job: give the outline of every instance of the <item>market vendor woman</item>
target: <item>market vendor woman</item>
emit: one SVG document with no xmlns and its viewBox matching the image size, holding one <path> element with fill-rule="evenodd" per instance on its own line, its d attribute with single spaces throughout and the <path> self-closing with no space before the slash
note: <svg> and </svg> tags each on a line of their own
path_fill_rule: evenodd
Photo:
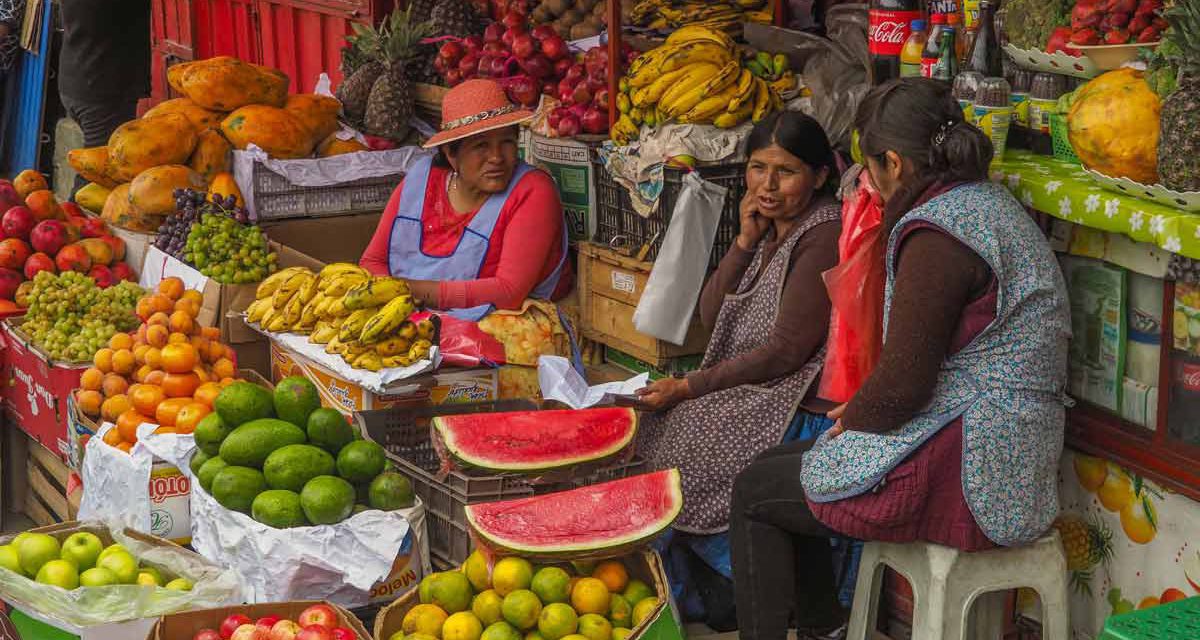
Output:
<svg viewBox="0 0 1200 640">
<path fill-rule="evenodd" d="M 441 131 L 428 140 L 424 147 L 437 149 L 437 155 L 415 162 L 393 195 L 359 264 L 376 275 L 391 275 L 408 279 L 415 296 L 433 307 L 452 311 L 457 316 L 475 321 L 494 309 L 518 309 L 526 298 L 559 299 L 571 289 L 571 270 L 566 259 L 566 232 L 562 207 L 552 178 L 518 160 L 518 124 L 531 119 L 534 114 L 509 102 L 501 86 L 490 80 L 469 80 L 448 91 L 443 100 Z"/>
</svg>

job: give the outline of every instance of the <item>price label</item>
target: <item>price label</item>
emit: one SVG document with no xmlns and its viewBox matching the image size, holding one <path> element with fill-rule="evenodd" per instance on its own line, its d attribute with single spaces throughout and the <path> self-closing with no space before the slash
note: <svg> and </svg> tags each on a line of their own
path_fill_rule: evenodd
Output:
<svg viewBox="0 0 1200 640">
<path fill-rule="evenodd" d="M 611 275 L 612 287 L 615 291 L 618 291 L 632 295 L 636 293 L 636 280 L 634 275 L 617 271 L 613 271 Z"/>
</svg>

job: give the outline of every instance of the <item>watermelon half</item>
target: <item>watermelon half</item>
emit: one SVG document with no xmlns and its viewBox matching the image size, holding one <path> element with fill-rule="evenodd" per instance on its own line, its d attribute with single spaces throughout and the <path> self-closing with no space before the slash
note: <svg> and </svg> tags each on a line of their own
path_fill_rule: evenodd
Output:
<svg viewBox="0 0 1200 640">
<path fill-rule="evenodd" d="M 629 445 L 636 433 L 637 417 L 633 409 L 610 407 L 581 410 L 557 410 L 467 414 L 434 418 L 433 425 L 435 432 L 449 455 L 466 466 L 498 472 L 533 472 L 550 470 L 598 460 L 614 455 Z"/>
<path fill-rule="evenodd" d="M 467 520 L 480 539 L 493 549 L 532 558 L 541 557 L 552 558 L 628 550 L 652 539 L 670 526 L 681 511 L 683 504 L 680 474 L 674 468 L 657 472 L 557 493 L 498 502 L 470 504 L 465 507 Z"/>
</svg>

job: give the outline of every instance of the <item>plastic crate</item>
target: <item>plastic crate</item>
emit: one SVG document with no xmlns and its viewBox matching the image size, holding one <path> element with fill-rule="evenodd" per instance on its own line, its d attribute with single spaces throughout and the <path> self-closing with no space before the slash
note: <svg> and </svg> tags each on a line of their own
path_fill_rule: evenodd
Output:
<svg viewBox="0 0 1200 640">
<path fill-rule="evenodd" d="M 540 406 L 529 400 L 500 400 L 488 402 L 363 411 L 354 414 L 361 432 L 384 447 L 388 456 L 412 482 L 415 493 L 424 503 L 431 562 L 441 570 L 460 566 L 470 554 L 473 545 L 464 507 L 468 504 L 512 499 L 565 490 L 627 477 L 639 473 L 645 462 L 636 458 L 616 458 L 548 473 L 540 477 L 517 474 L 488 474 L 454 469 L 439 479 L 440 459 L 431 441 L 429 421 L 438 416 L 511 411 L 537 410 Z"/>
<path fill-rule="evenodd" d="M 1200 637 L 1200 596 L 1110 617 L 1106 622 L 1099 640 L 1195 640 Z"/>
<path fill-rule="evenodd" d="M 1068 137 L 1068 127 L 1067 116 L 1060 114 L 1052 114 L 1050 117 L 1050 123 L 1053 151 L 1053 155 L 1056 159 L 1076 164 L 1080 164 L 1080 160 L 1074 152 Z"/>
<path fill-rule="evenodd" d="M 656 258 L 682 187 L 682 180 L 686 170 L 664 168 L 662 190 L 659 197 L 658 210 L 646 219 L 634 210 L 629 192 L 612 177 L 603 163 L 596 159 L 594 165 L 597 225 L 593 242 L 614 248 L 626 247 L 636 254 L 643 245 L 650 244 L 650 250 L 644 259 L 652 262 Z M 738 234 L 740 225 L 739 206 L 745 192 L 745 164 L 739 163 L 698 167 L 696 171 L 705 179 L 728 189 L 709 260 L 709 269 L 714 271 Z"/>
<path fill-rule="evenodd" d="M 335 216 L 369 213 L 378 213 L 384 210 L 391 196 L 404 177 L 404 172 L 356 180 L 335 185 L 315 187 L 295 185 L 282 176 L 272 171 L 264 165 L 256 162 L 253 169 L 254 210 L 256 221 L 264 221 L 306 217 Z"/>
</svg>

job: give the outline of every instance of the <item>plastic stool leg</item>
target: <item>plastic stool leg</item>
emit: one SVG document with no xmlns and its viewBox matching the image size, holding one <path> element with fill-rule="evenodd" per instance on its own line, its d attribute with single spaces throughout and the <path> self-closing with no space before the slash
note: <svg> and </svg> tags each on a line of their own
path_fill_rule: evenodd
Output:
<svg viewBox="0 0 1200 640">
<path fill-rule="evenodd" d="M 1042 602 L 1043 628 L 1042 633 L 1043 640 L 1071 640 L 1070 624 L 1069 591 L 1066 576 L 1066 568 L 1063 562 L 1062 571 L 1057 578 L 1047 580 L 1045 584 L 1035 588 Z"/>
<path fill-rule="evenodd" d="M 867 640 L 868 631 L 875 629 L 877 623 L 879 599 L 882 588 L 884 566 L 881 562 L 880 547 L 876 544 L 866 543 L 861 554 L 853 602 L 846 640 Z"/>
</svg>

